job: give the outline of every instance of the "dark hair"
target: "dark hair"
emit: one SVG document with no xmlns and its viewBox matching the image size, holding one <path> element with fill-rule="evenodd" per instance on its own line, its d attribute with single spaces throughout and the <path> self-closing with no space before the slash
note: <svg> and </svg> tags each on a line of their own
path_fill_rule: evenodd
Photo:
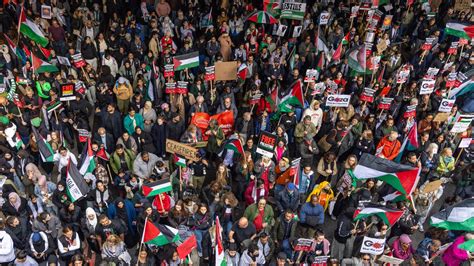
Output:
<svg viewBox="0 0 474 266">
<path fill-rule="evenodd" d="M 27 252 L 24 250 L 18 250 L 16 253 L 16 258 L 21 260 L 26 258 L 27 256 Z"/>
<path fill-rule="evenodd" d="M 125 147 L 121 144 L 117 144 L 115 149 L 117 150 L 118 149 L 122 149 Z"/>
<path fill-rule="evenodd" d="M 102 214 L 101 214 L 98 219 L 99 222 L 104 220 L 109 218 L 106 216 L 108 215 Z"/>
</svg>

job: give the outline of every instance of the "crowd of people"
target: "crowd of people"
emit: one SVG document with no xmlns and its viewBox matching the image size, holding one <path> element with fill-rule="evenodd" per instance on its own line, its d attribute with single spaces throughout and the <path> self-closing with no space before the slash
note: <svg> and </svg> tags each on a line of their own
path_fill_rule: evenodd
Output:
<svg viewBox="0 0 474 266">
<path fill-rule="evenodd" d="M 474 227 L 455 227 L 447 222 L 442 226 L 430 225 L 431 215 L 465 202 L 474 196 L 472 121 L 474 111 L 472 26 L 470 10 L 454 0 L 438 1 L 267 0 L 263 1 L 241 0 L 154 0 L 42 0 L 4 0 L 0 58 L 0 206 L 0 265 L 277 265 L 397 265 L 391 258 L 405 265 L 469 265 L 474 259 Z M 410 191 L 404 191 L 382 178 L 368 178 L 354 175 L 361 159 L 368 157 L 405 169 L 418 169 L 417 180 Z M 355 219 L 361 211 L 378 208 L 404 213 L 392 223 L 378 214 Z M 226 62 L 235 62 L 235 80 L 220 80 L 214 67 Z M 364 251 L 365 237 L 385 240 L 382 253 Z M 474 205 L 464 209 L 464 220 L 474 219 Z M 148 189 L 169 184 L 170 189 L 156 195 Z M 193 237 L 197 241 L 183 254 L 183 246 Z M 183 145 L 182 151 L 172 150 L 167 144 Z M 149 240 L 153 233 L 167 241 Z M 196 154 L 183 154 L 183 150 L 194 150 Z M 220 119 L 230 112 L 230 119 Z M 463 247 L 471 243 L 471 251 Z"/>
</svg>

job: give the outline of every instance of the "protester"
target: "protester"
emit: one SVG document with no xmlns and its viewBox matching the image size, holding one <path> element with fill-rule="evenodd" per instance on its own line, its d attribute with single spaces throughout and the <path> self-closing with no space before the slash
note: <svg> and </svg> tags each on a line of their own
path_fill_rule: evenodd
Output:
<svg viewBox="0 0 474 266">
<path fill-rule="evenodd" d="M 4 1 L 0 61 L 0 265 L 105 265 L 224 265 L 291 265 L 295 264 L 358 265 L 383 264 L 380 254 L 404 260 L 404 264 L 457 265 L 473 261 L 472 236 L 474 182 L 473 169 L 474 147 L 472 139 L 474 56 L 472 12 L 466 1 L 291 1 L 287 0 L 183 1 L 116 0 L 112 1 L 19 1 Z"/>
</svg>

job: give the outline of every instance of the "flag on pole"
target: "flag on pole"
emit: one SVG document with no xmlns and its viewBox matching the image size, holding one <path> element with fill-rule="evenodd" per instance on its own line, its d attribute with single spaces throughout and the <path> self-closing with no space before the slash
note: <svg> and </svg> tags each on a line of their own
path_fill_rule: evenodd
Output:
<svg viewBox="0 0 474 266">
<path fill-rule="evenodd" d="M 151 244 L 158 246 L 163 246 L 167 244 L 173 243 L 179 240 L 178 230 L 169 226 L 165 225 L 159 225 L 161 224 L 156 225 L 147 218 L 144 228 L 142 239 L 142 243 Z"/>
<path fill-rule="evenodd" d="M 386 225 L 393 226 L 400 218 L 403 214 L 404 212 L 400 210 L 388 208 L 381 205 L 371 204 L 360 210 L 359 209 L 354 212 L 354 221 L 356 221 L 375 215 L 381 219 Z"/>
<path fill-rule="evenodd" d="M 48 39 L 44 34 L 40 27 L 26 17 L 25 9 L 24 8 L 22 4 L 20 15 L 18 26 L 21 33 L 29 38 L 38 44 L 44 47 L 48 45 Z"/>
<path fill-rule="evenodd" d="M 184 242 L 177 247 L 177 252 L 178 254 L 181 259 L 185 259 L 187 255 L 191 253 L 193 249 L 197 247 L 197 244 L 196 237 L 194 234 L 190 236 L 192 237 L 187 238 Z"/>
<path fill-rule="evenodd" d="M 417 149 L 418 147 L 418 138 L 417 127 L 417 123 L 415 122 L 410 129 L 401 146 L 399 154 L 397 156 L 394 161 L 398 163 L 400 163 L 402 159 L 405 148 L 409 151 L 413 151 Z"/>
<path fill-rule="evenodd" d="M 279 105 L 279 109 L 282 109 L 284 106 L 289 105 L 304 107 L 304 101 L 302 84 L 301 80 L 298 79 L 298 80 L 294 82 L 291 86 L 291 94 L 284 98 Z"/>
<path fill-rule="evenodd" d="M 299 189 L 299 184 L 301 169 L 301 157 L 293 160 L 292 160 L 291 164 L 290 173 L 289 171 L 290 176 L 293 176 L 293 182 L 298 189 Z"/>
<path fill-rule="evenodd" d="M 365 72 L 366 70 L 366 48 L 365 44 L 359 46 L 352 49 L 349 53 L 348 63 L 350 68 L 354 69 L 357 72 Z"/>
<path fill-rule="evenodd" d="M 396 163 L 389 160 L 377 157 L 367 153 L 363 153 L 359 162 L 359 163 L 354 170 L 348 170 L 352 178 L 359 180 L 374 178 L 385 182 L 401 193 L 394 194 L 394 196 L 409 196 L 413 192 L 417 185 L 419 180 L 419 168 L 414 168 L 410 166 Z M 394 199 L 393 197 L 388 200 Z"/>
<path fill-rule="evenodd" d="M 265 99 L 270 105 L 272 111 L 275 110 L 279 103 L 278 94 L 278 86 L 276 86 L 271 92 L 270 94 L 265 97 Z"/>
<path fill-rule="evenodd" d="M 32 126 L 32 130 L 41 156 L 43 162 L 53 162 L 54 157 L 54 153 L 51 146 L 43 137 L 37 130 L 36 127 Z"/>
<path fill-rule="evenodd" d="M 238 153 L 242 156 L 244 156 L 244 149 L 241 142 L 239 138 L 232 138 L 234 139 L 230 139 L 225 145 L 224 148 L 227 149 L 233 150 L 233 151 Z"/>
<path fill-rule="evenodd" d="M 103 146 L 96 154 L 96 158 L 97 157 L 106 161 L 109 161 L 110 156 L 107 152 Z"/>
<path fill-rule="evenodd" d="M 26 62 L 26 57 L 24 53 L 21 48 L 18 48 L 8 36 L 9 35 L 3 34 L 5 39 L 7 42 L 9 47 L 16 56 L 20 59 L 23 64 Z"/>
<path fill-rule="evenodd" d="M 463 201 L 448 207 L 445 209 L 431 216 L 430 225 L 435 227 L 442 228 L 448 230 L 472 231 L 474 227 L 474 198 L 464 199 Z"/>
<path fill-rule="evenodd" d="M 199 65 L 199 52 L 194 52 L 186 54 L 173 57 L 174 70 L 177 71 L 200 66 Z"/>
<path fill-rule="evenodd" d="M 217 215 L 216 219 L 215 232 L 215 259 L 215 265 L 218 266 L 226 266 L 227 264 L 225 257 L 222 236 L 222 229 L 219 221 L 219 217 Z"/>
<path fill-rule="evenodd" d="M 32 53 L 31 54 L 32 66 L 35 72 L 38 73 L 42 73 L 49 72 L 47 73 L 55 72 L 59 72 L 59 69 L 55 66 L 39 58 Z"/>
<path fill-rule="evenodd" d="M 332 61 L 339 61 L 341 59 L 342 53 L 342 46 L 348 44 L 350 39 L 350 31 L 347 35 L 343 37 L 343 38 L 336 49 L 332 56 Z"/>
<path fill-rule="evenodd" d="M 78 170 L 76 165 L 72 163 L 70 159 L 69 160 L 67 167 L 66 184 L 66 188 L 67 194 L 72 202 L 74 202 L 78 200 L 87 195 L 90 189 L 86 182 L 85 181 L 83 176 Z"/>
<path fill-rule="evenodd" d="M 148 183 L 144 183 L 142 186 L 142 191 L 145 197 L 150 197 L 154 196 L 171 191 L 172 191 L 172 187 L 171 183 L 169 179 L 162 179 L 157 181 Z"/>
<path fill-rule="evenodd" d="M 83 152 L 81 155 L 80 159 L 81 159 L 79 164 L 80 166 L 79 171 L 81 175 L 85 175 L 87 173 L 91 173 L 95 170 L 96 166 L 94 153 L 91 146 L 91 138 L 88 138 L 87 143 L 87 148 L 83 150 Z"/>
<path fill-rule="evenodd" d="M 446 34 L 469 40 L 474 37 L 474 25 L 470 25 L 464 22 L 456 21 L 451 21 L 446 24 L 445 32 Z"/>
<path fill-rule="evenodd" d="M 174 161 L 176 165 L 182 167 L 186 167 L 186 159 L 175 154 L 174 155 Z"/>
</svg>

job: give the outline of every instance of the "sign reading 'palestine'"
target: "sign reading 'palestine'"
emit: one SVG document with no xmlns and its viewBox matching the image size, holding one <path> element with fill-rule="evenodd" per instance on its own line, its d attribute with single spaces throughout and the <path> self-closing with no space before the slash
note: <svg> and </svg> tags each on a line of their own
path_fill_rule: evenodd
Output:
<svg viewBox="0 0 474 266">
<path fill-rule="evenodd" d="M 290 1 L 286 0 L 282 5 L 282 10 L 280 18 L 290 19 L 297 20 L 303 20 L 306 8 L 306 3 L 302 3 L 291 0 Z"/>
</svg>

